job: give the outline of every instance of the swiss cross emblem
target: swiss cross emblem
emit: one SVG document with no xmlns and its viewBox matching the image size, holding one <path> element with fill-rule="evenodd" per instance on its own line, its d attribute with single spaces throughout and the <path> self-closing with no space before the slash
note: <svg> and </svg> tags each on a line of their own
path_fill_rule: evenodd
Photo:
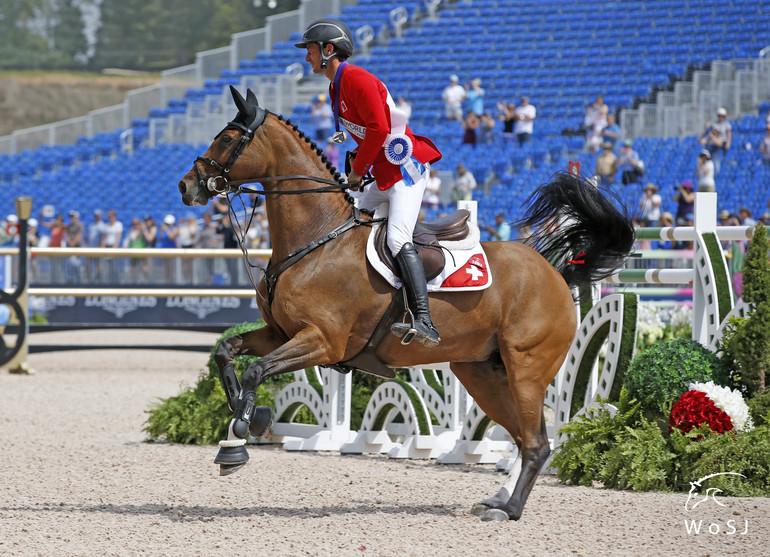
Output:
<svg viewBox="0 0 770 557">
<path fill-rule="evenodd" d="M 481 254 L 474 254 L 463 266 L 459 268 L 443 281 L 441 287 L 446 288 L 480 287 L 488 284 L 489 278 L 485 257 Z"/>
</svg>

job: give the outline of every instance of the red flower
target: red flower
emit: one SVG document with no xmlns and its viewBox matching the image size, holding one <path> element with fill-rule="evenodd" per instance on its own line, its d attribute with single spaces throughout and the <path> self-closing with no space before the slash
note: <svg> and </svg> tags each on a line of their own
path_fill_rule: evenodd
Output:
<svg viewBox="0 0 770 557">
<path fill-rule="evenodd" d="M 691 390 L 683 394 L 674 404 L 670 415 L 669 426 L 671 432 L 675 427 L 684 433 L 688 432 L 704 424 L 717 433 L 722 433 L 733 429 L 732 421 L 729 415 L 717 407 L 711 399 L 702 391 Z"/>
</svg>

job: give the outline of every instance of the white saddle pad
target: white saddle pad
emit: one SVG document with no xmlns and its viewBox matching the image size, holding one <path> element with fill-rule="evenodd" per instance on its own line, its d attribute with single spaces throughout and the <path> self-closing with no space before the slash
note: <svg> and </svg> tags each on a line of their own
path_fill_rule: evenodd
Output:
<svg viewBox="0 0 770 557">
<path fill-rule="evenodd" d="M 444 251 L 446 263 L 442 273 L 427 283 L 428 292 L 449 291 L 461 291 L 482 290 L 488 288 L 492 283 L 492 276 L 487 257 L 479 241 L 479 235 L 478 227 L 472 223 L 468 223 L 471 228 L 470 241 L 440 243 Z M 393 273 L 379 257 L 375 248 L 374 241 L 378 227 L 386 223 L 373 224 L 367 243 L 367 259 L 376 271 L 381 275 L 395 288 L 402 288 L 401 279 Z"/>
</svg>

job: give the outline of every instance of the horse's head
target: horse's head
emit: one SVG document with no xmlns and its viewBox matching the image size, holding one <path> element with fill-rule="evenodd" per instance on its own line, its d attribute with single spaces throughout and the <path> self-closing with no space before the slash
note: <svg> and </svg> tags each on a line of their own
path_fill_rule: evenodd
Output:
<svg viewBox="0 0 770 557">
<path fill-rule="evenodd" d="M 246 99 L 231 85 L 231 92 L 238 111 L 235 117 L 216 137 L 203 156 L 197 158 L 191 170 L 180 180 L 178 187 L 185 205 L 206 205 L 210 198 L 225 191 L 228 180 L 255 179 L 259 177 L 257 161 L 258 155 L 254 149 L 247 149 L 257 130 L 263 123 L 267 115 L 267 111 L 259 106 L 255 94 L 248 89 Z"/>
</svg>

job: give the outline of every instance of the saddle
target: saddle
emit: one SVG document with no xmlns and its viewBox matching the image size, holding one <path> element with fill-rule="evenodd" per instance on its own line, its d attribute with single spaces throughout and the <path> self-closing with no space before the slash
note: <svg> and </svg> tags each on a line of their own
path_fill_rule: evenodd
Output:
<svg viewBox="0 0 770 557">
<path fill-rule="evenodd" d="M 442 242 L 457 241 L 466 238 L 470 230 L 468 223 L 470 212 L 464 209 L 460 209 L 444 217 L 428 222 L 417 221 L 413 235 L 413 242 L 424 268 L 427 282 L 439 275 L 443 269 L 445 264 L 444 250 L 438 245 Z M 380 226 L 375 234 L 374 245 L 378 256 L 395 275 L 399 275 L 397 264 L 386 242 L 387 234 L 387 226 Z"/>
</svg>

